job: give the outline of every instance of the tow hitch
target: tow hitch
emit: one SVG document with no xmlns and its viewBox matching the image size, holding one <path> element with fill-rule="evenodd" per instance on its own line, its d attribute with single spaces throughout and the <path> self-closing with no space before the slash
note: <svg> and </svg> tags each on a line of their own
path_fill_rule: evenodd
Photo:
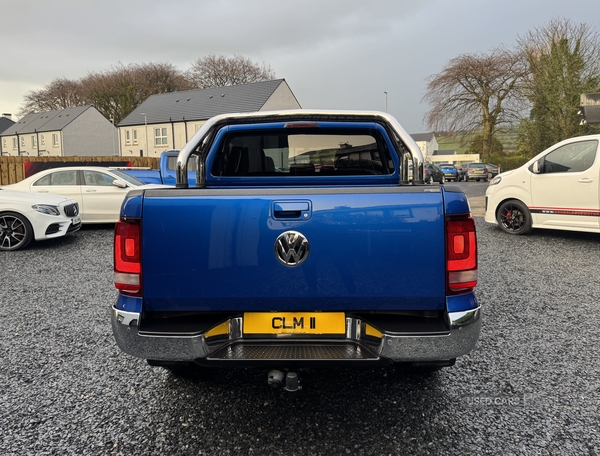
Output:
<svg viewBox="0 0 600 456">
<path fill-rule="evenodd" d="M 273 388 L 278 389 L 282 389 L 288 392 L 295 392 L 302 389 L 298 375 L 296 372 L 286 372 L 279 370 L 271 370 L 268 374 L 268 385 Z"/>
</svg>

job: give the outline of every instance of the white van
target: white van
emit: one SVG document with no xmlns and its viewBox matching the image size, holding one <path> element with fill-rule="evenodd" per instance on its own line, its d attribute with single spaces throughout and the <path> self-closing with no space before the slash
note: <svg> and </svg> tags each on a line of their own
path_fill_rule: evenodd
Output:
<svg viewBox="0 0 600 456">
<path fill-rule="evenodd" d="M 600 135 L 590 135 L 567 139 L 547 149 L 519 168 L 498 175 L 491 182 L 486 192 L 486 206 L 485 221 L 499 225 L 508 234 L 526 234 L 533 228 L 540 228 L 594 232 L 600 232 L 600 161 L 597 157 L 600 139 Z"/>
</svg>

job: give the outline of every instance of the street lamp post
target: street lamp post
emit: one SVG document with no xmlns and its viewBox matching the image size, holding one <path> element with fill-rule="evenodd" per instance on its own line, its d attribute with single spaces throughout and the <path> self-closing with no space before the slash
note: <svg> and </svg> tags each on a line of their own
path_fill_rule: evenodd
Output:
<svg viewBox="0 0 600 456">
<path fill-rule="evenodd" d="M 385 111 L 387 114 L 388 110 L 388 95 L 387 91 L 384 91 L 385 97 Z"/>
<path fill-rule="evenodd" d="M 147 122 L 147 118 L 146 113 L 142 113 L 140 114 L 144 116 L 145 130 L 145 155 L 148 156 L 148 141 Z"/>
</svg>

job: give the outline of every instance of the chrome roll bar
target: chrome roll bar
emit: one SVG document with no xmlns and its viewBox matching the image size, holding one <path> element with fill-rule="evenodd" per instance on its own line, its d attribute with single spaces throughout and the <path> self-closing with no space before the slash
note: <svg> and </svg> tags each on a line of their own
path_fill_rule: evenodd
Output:
<svg viewBox="0 0 600 456">
<path fill-rule="evenodd" d="M 296 110 L 268 111 L 261 112 L 222 114 L 211 118 L 199 129 L 179 152 L 176 168 L 177 188 L 188 188 L 188 173 L 187 164 L 192 153 L 198 155 L 196 174 L 196 187 L 204 187 L 206 180 L 206 160 L 208 140 L 218 125 L 232 123 L 259 122 L 279 122 L 297 120 L 319 120 L 319 118 L 336 117 L 345 120 L 373 121 L 385 124 L 391 128 L 397 137 L 391 139 L 402 143 L 397 145 L 401 154 L 399 157 L 402 173 L 399 181 L 404 184 L 409 183 L 409 164 L 413 164 L 413 184 L 423 184 L 423 157 L 421 151 L 412 138 L 398 122 L 395 118 L 387 113 L 377 111 L 309 110 L 300 109 Z"/>
</svg>

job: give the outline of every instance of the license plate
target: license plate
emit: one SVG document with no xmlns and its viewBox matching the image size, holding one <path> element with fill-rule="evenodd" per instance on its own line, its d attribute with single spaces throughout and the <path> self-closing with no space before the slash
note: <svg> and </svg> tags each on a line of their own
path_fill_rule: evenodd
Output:
<svg viewBox="0 0 600 456">
<path fill-rule="evenodd" d="M 482 170 L 475 170 L 474 173 L 482 173 Z"/>
<path fill-rule="evenodd" d="M 346 332 L 345 323 L 345 314 L 341 312 L 283 312 L 261 313 L 252 312 L 244 314 L 243 325 L 243 330 L 244 334 L 343 334 Z"/>
</svg>

